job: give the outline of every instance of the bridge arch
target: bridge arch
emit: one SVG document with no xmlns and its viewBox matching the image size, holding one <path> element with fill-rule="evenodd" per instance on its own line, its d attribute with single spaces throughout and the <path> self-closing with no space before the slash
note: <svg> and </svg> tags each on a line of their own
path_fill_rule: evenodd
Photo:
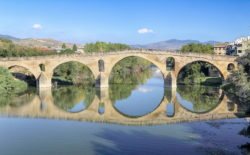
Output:
<svg viewBox="0 0 250 155">
<path fill-rule="evenodd" d="M 165 67 L 164 69 L 165 65 L 164 64 L 160 62 L 155 60 L 157 58 L 148 58 L 148 57 L 144 55 L 130 54 L 129 55 L 123 56 L 118 58 L 110 64 L 110 67 L 108 71 L 108 75 L 110 75 L 113 69 L 116 65 L 117 64 L 125 59 L 130 58 L 128 57 L 133 57 L 140 58 L 144 60 L 146 60 L 151 63 L 159 69 L 164 79 Z M 109 76 L 108 80 L 110 78 Z"/>
<path fill-rule="evenodd" d="M 67 60 L 69 61 L 64 61 L 60 63 L 57 64 L 51 68 L 51 74 L 50 72 L 51 76 L 51 79 L 50 77 L 52 83 L 52 81 L 53 77 L 55 73 L 55 70 L 62 65 L 69 63 L 77 63 L 77 65 L 80 64 L 78 65 L 82 65 L 82 67 L 86 67 L 90 72 L 91 76 L 93 76 L 94 80 L 97 78 L 95 73 L 93 69 L 89 66 L 87 64 L 80 62 L 82 61 L 72 60 Z"/>
<path fill-rule="evenodd" d="M 12 75 L 18 79 L 19 79 L 28 83 L 29 85 L 36 86 L 37 77 L 36 76 L 28 67 L 26 67 L 19 65 L 12 65 L 8 67 L 8 69 L 12 74 Z"/>
<path fill-rule="evenodd" d="M 155 106 L 150 110 L 149 111 L 144 113 L 145 112 L 141 112 L 144 114 L 130 114 L 132 115 L 125 113 L 121 112 L 115 105 L 112 106 L 115 111 L 124 117 L 129 118 L 141 118 L 146 117 L 152 113 L 154 113 L 156 109 L 159 109 L 159 106 L 161 106 L 164 98 L 164 92 L 162 92 L 162 97 L 159 103 L 157 102 L 158 103 L 153 105 Z M 156 65 L 153 59 L 153 63 L 151 59 L 146 59 L 143 57 L 141 57 L 137 55 L 129 55 L 127 56 L 121 57 L 113 63 L 112 68 L 109 75 L 111 75 L 114 68 L 118 63 L 126 59 L 131 57 L 135 58 L 139 58 L 148 62 L 149 62 L 149 65 L 152 64 L 158 68 L 161 73 L 160 74 L 162 78 L 162 82 L 164 83 L 164 75 L 162 69 L 164 65 L 165 68 L 165 64 L 162 64 L 162 66 L 157 64 L 156 62 Z M 145 106 L 148 104 L 144 104 Z M 165 84 L 161 85 L 164 86 L 164 85 Z M 158 110 L 156 111 L 158 112 Z"/>
<path fill-rule="evenodd" d="M 231 72 L 235 70 L 235 65 L 233 63 L 229 63 L 227 67 L 227 71 Z"/>
<path fill-rule="evenodd" d="M 190 61 L 181 65 L 176 71 L 176 76 L 178 80 L 180 74 L 183 69 L 189 65 L 194 64 L 192 63 L 200 62 L 209 64 L 216 68 L 216 70 L 220 73 L 220 77 L 221 76 L 223 80 L 225 80 L 227 76 L 224 71 L 226 70 L 226 68 L 222 68 L 225 66 L 220 66 L 215 63 L 212 62 L 208 60 L 201 60 L 203 59 L 199 60 Z"/>
<path fill-rule="evenodd" d="M 16 67 L 20 67 L 25 69 L 31 73 L 33 75 L 35 75 L 33 76 L 37 79 L 39 76 L 39 71 L 38 71 L 34 68 L 30 67 L 29 65 L 21 64 L 16 63 L 16 64 L 5 65 L 1 65 L 1 66 L 6 68 L 9 69 Z"/>
</svg>

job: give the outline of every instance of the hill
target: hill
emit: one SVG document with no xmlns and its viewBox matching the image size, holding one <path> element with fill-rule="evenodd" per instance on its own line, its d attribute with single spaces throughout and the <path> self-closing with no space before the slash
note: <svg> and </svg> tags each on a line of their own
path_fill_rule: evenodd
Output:
<svg viewBox="0 0 250 155">
<path fill-rule="evenodd" d="M 166 50 L 178 50 L 184 45 L 186 45 L 192 43 L 196 43 L 209 44 L 213 44 L 218 43 L 217 41 L 213 41 L 201 42 L 197 40 L 185 40 L 169 39 L 171 40 L 162 41 L 148 44 L 142 45 L 131 45 L 132 48 L 138 48 L 149 49 Z"/>
<path fill-rule="evenodd" d="M 0 38 L 11 40 L 14 43 L 21 46 L 32 47 L 40 48 L 55 49 L 61 48 L 61 47 L 64 42 L 53 39 L 43 38 L 27 38 L 23 39 L 14 37 L 13 36 L 5 35 L 1 35 L 0 33 Z M 68 48 L 72 48 L 73 44 L 74 43 L 65 43 Z M 78 44 L 78 45 L 76 46 L 81 47 L 83 46 Z"/>
</svg>

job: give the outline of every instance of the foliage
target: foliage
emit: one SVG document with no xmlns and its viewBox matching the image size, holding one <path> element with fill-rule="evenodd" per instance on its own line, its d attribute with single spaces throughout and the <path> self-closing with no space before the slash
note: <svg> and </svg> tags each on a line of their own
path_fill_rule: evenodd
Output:
<svg viewBox="0 0 250 155">
<path fill-rule="evenodd" d="M 4 39 L 0 39 L 0 57 L 14 57 L 31 56 L 36 56 L 49 55 L 56 54 L 56 52 L 52 50 L 45 49 L 39 48 L 33 48 L 17 45 L 12 42 L 12 41 Z"/>
<path fill-rule="evenodd" d="M 26 91 L 28 87 L 28 85 L 24 82 L 14 78 L 10 72 L 7 69 L 0 67 L 0 95 L 1 93 L 0 101 L 0 105 L 6 105 L 13 102 L 13 97 L 17 96 L 17 95 Z"/>
<path fill-rule="evenodd" d="M 67 48 L 65 43 L 62 44 L 62 49 L 66 49 Z"/>
<path fill-rule="evenodd" d="M 15 79 L 7 69 L 0 67 L 0 93 L 2 94 L 7 92 L 16 93 L 20 93 L 26 90 L 28 86 L 27 85 L 26 83 L 17 79 Z"/>
<path fill-rule="evenodd" d="M 227 82 L 230 85 L 222 87 L 224 90 L 230 93 L 232 93 L 239 97 L 240 98 L 244 98 L 242 99 L 250 101 L 250 70 L 249 72 L 250 66 L 250 53 L 247 53 L 247 54 L 243 56 L 238 58 L 236 61 L 237 61 L 239 65 L 238 70 L 232 72 L 232 74 L 228 77 Z"/>
<path fill-rule="evenodd" d="M 72 84 L 76 85 L 89 84 L 93 84 L 94 82 L 94 77 L 90 69 L 86 66 L 78 62 L 68 62 L 58 66 L 54 71 L 54 77 L 60 77 L 60 78 L 70 82 L 72 82 Z"/>
<path fill-rule="evenodd" d="M 216 85 L 217 84 L 221 84 L 221 80 L 222 81 L 220 77 L 210 77 L 210 72 L 217 72 L 218 75 L 219 73 L 219 72 L 215 67 L 208 63 L 204 62 L 194 62 L 187 65 L 183 68 L 182 68 L 178 77 L 178 83 L 185 84 L 205 84 L 203 85 L 210 84 L 208 85 L 212 84 Z"/>
<path fill-rule="evenodd" d="M 74 44 L 72 49 L 74 53 L 75 52 L 76 52 L 78 48 L 77 48 L 76 44 Z"/>
<path fill-rule="evenodd" d="M 214 53 L 213 48 L 213 46 L 209 44 L 203 44 L 197 43 L 199 44 L 194 43 L 190 43 L 192 44 L 188 44 L 183 46 L 182 45 L 181 52 L 186 53 L 188 52 L 189 54 L 189 52 L 194 53 L 202 53 L 205 54 L 203 53 L 212 54 Z"/>
<path fill-rule="evenodd" d="M 101 42 L 97 42 L 95 43 L 89 43 L 84 46 L 84 50 L 86 53 L 101 52 L 107 52 L 120 51 L 130 49 L 130 47 L 129 46 L 125 44 L 115 43 L 109 43 Z"/>
<path fill-rule="evenodd" d="M 75 51 L 69 48 L 64 48 L 66 49 L 62 49 L 59 54 L 73 54 L 74 52 Z"/>
</svg>

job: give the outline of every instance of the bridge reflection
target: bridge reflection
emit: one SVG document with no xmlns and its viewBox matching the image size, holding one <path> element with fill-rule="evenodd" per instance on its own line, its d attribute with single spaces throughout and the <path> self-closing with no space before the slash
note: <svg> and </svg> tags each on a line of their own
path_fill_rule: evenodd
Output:
<svg viewBox="0 0 250 155">
<path fill-rule="evenodd" d="M 182 106 L 179 102 L 176 96 L 177 96 L 176 88 L 166 88 L 166 92 L 160 104 L 151 112 L 143 116 L 139 117 L 131 117 L 127 115 L 120 113 L 114 106 L 112 102 L 109 97 L 108 88 L 100 88 L 94 97 L 92 102 L 85 110 L 75 113 L 71 113 L 64 110 L 60 108 L 55 104 L 51 89 L 43 89 L 39 89 L 38 95 L 35 95 L 32 100 L 28 103 L 20 106 L 16 106 L 6 105 L 0 109 L 0 114 L 4 116 L 15 117 L 41 118 L 54 119 L 71 120 L 84 121 L 101 122 L 114 123 L 128 125 L 140 125 L 163 124 L 170 123 L 185 122 L 205 120 L 210 120 L 228 118 L 235 118 L 241 113 L 238 109 L 237 104 L 233 103 L 228 98 L 226 95 L 221 94 L 221 99 L 219 104 L 211 110 L 207 112 L 200 113 L 196 113 L 189 110 Z M 173 111 L 172 115 L 168 115 L 167 112 L 171 107 Z"/>
</svg>

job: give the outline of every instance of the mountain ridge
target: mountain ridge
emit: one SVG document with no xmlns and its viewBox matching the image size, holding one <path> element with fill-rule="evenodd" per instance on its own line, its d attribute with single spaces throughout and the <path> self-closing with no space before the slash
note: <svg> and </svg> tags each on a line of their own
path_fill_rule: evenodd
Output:
<svg viewBox="0 0 250 155">
<path fill-rule="evenodd" d="M 170 40 L 156 42 L 142 45 L 131 45 L 132 48 L 136 48 L 149 49 L 166 50 L 177 50 L 181 49 L 182 46 L 192 43 L 210 44 L 212 45 L 220 42 L 216 41 L 214 41 L 212 40 L 204 42 L 202 42 L 197 40 L 193 40 L 189 39 L 191 40 L 185 39 L 187 40 L 172 39 L 168 39 Z"/>
<path fill-rule="evenodd" d="M 166 50 L 180 50 L 182 46 L 192 43 L 210 44 L 212 45 L 220 42 L 216 41 L 214 41 L 212 40 L 204 42 L 199 41 L 197 40 L 187 39 L 183 40 L 177 39 L 170 39 L 168 40 L 156 42 L 151 43 L 142 45 L 141 44 L 129 45 L 133 48 L 147 49 Z M 50 38 L 22 38 L 24 39 L 14 37 L 9 35 L 1 35 L 0 33 L 0 38 L 3 38 L 11 40 L 15 43 L 19 45 L 26 46 L 35 47 L 39 47 L 56 49 L 61 47 L 63 43 L 65 43 L 67 47 L 72 48 L 73 44 L 74 43 L 68 43 L 58 40 Z M 79 44 L 76 45 L 79 47 L 83 47 L 83 45 Z"/>
</svg>

